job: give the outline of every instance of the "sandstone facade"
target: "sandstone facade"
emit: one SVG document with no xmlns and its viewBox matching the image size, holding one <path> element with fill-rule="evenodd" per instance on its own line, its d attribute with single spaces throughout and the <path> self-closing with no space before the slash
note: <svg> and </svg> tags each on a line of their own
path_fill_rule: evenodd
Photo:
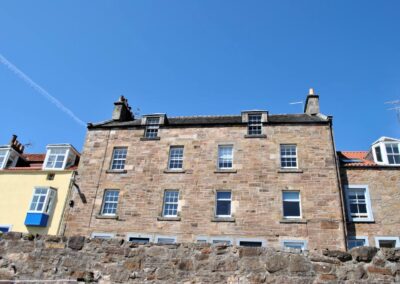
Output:
<svg viewBox="0 0 400 284">
<path fill-rule="evenodd" d="M 140 119 L 129 122 L 114 121 L 98 126 L 89 127 L 76 181 L 82 194 L 74 193 L 74 207 L 70 209 L 66 227 L 66 235 L 81 234 L 87 236 L 97 233 L 109 233 L 116 237 L 151 236 L 154 241 L 157 236 L 176 237 L 176 242 L 195 242 L 200 238 L 210 240 L 214 238 L 227 239 L 236 244 L 240 240 L 259 240 L 264 246 L 280 248 L 284 240 L 300 240 L 305 242 L 308 249 L 345 249 L 345 235 L 335 154 L 331 133 L 331 119 L 307 114 L 287 116 L 271 116 L 263 124 L 262 136 L 247 138 L 247 123 L 239 117 L 215 117 L 215 124 L 188 124 L 184 118 L 176 121 L 183 121 L 181 125 L 164 123 L 160 128 L 157 140 L 143 139 L 145 126 L 140 124 Z M 283 219 L 282 193 L 285 189 L 300 191 L 301 207 L 301 219 Z M 215 218 L 216 190 L 229 190 L 232 194 L 232 217 L 224 220 Z M 178 217 L 171 219 L 161 217 L 164 192 L 171 189 L 179 191 Z M 298 169 L 282 170 L 280 166 L 280 144 L 293 144 L 297 146 Z M 119 199 L 116 217 L 100 216 L 105 189 L 119 189 Z M 233 145 L 233 170 L 217 171 L 217 157 L 218 145 Z M 168 155 L 171 146 L 184 146 L 183 171 L 171 173 L 167 171 Z M 127 157 L 124 171 L 109 171 L 114 147 L 127 147 Z M 236 123 L 225 123 L 229 119 Z"/>
<path fill-rule="evenodd" d="M 358 185 L 367 186 L 369 191 L 373 220 L 369 222 L 347 222 L 348 238 L 357 237 L 366 237 L 370 246 L 377 245 L 377 238 L 382 237 L 390 237 L 399 238 L 400 234 L 400 214 L 397 213 L 400 211 L 400 167 L 342 167 L 341 172 L 342 180 L 344 187 L 350 185 Z"/>
</svg>

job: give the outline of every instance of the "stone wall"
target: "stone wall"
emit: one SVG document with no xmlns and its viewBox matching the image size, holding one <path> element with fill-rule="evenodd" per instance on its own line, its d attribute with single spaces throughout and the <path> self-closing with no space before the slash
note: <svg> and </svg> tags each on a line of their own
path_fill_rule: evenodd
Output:
<svg viewBox="0 0 400 284">
<path fill-rule="evenodd" d="M 125 242 L 121 239 L 104 240 L 100 239 L 87 239 L 75 236 L 68 238 L 64 237 L 23 235 L 19 233 L 7 233 L 0 240 L 0 280 L 58 280 L 62 283 L 69 283 L 77 281 L 108 283 L 245 283 L 376 283 L 380 282 L 389 283 L 400 282 L 400 250 L 386 249 L 379 250 L 370 247 L 354 248 L 350 253 L 324 250 L 320 253 L 315 251 L 302 254 L 295 252 L 284 252 L 268 248 L 233 247 L 220 244 L 212 246 L 207 244 L 141 245 Z"/>
<path fill-rule="evenodd" d="M 66 236 L 77 234 L 89 236 L 93 233 L 111 233 L 118 237 L 126 238 L 134 234 L 175 236 L 178 242 L 195 242 L 197 237 L 229 237 L 233 242 L 247 237 L 264 241 L 268 247 L 280 248 L 283 240 L 302 240 L 308 242 L 308 249 L 345 249 L 345 241 L 339 188 L 330 129 L 330 124 L 321 124 L 273 124 L 264 126 L 265 138 L 246 138 L 247 125 L 233 126 L 161 128 L 159 133 L 160 141 L 141 141 L 144 129 L 89 130 L 78 170 L 77 182 L 85 198 L 75 192 L 75 204 L 67 218 Z M 282 207 L 282 190 L 300 190 L 302 218 L 289 220 L 283 218 Z M 214 218 L 216 190 L 232 190 L 232 217 L 229 221 Z M 297 144 L 299 169 L 288 171 L 280 170 L 280 144 Z M 169 189 L 179 190 L 179 218 L 169 219 L 161 217 L 164 191 Z M 232 144 L 234 149 L 234 172 L 216 172 L 218 144 Z M 117 214 L 115 218 L 99 216 L 105 189 L 120 189 Z M 166 173 L 169 147 L 174 145 L 184 146 L 183 172 Z M 125 172 L 109 172 L 113 147 L 128 147 Z"/>
</svg>

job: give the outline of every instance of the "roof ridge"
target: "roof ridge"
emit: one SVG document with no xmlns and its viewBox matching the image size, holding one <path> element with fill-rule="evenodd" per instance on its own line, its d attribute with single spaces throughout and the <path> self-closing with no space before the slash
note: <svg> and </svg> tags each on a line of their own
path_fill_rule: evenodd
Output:
<svg viewBox="0 0 400 284">
<path fill-rule="evenodd" d="M 191 118 L 206 117 L 204 118 L 211 117 L 239 117 L 242 115 L 195 115 L 191 116 L 179 116 L 167 117 L 170 118 Z"/>
</svg>

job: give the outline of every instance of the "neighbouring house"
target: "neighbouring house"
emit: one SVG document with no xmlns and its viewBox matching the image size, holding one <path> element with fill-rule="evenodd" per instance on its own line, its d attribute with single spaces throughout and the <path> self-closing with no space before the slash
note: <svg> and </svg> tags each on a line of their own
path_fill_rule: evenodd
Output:
<svg viewBox="0 0 400 284">
<path fill-rule="evenodd" d="M 17 136 L 14 135 L 9 144 L 0 146 L 0 231 L 3 232 L 13 231 L 40 234 L 62 235 L 64 227 L 65 215 L 74 181 L 76 171 L 80 155 L 74 147 L 68 144 L 52 144 L 47 146 L 47 151 L 42 154 L 30 154 L 24 153 L 24 146 L 17 140 Z"/>
<path fill-rule="evenodd" d="M 304 249 L 345 249 L 346 241 L 341 196 L 341 188 L 332 132 L 332 118 L 321 114 L 319 108 L 319 97 L 311 90 L 306 100 L 304 114 L 272 114 L 264 110 L 244 111 L 239 115 L 170 117 L 163 113 L 148 114 L 138 118 L 132 113 L 127 101 L 123 96 L 115 103 L 112 119 L 104 122 L 89 124 L 76 182 L 79 189 L 72 192 L 72 206 L 66 219 L 66 235 L 81 235 L 103 238 L 121 237 L 129 241 L 143 243 L 206 242 L 213 243 L 222 242 L 243 246 L 265 246 Z"/>
<path fill-rule="evenodd" d="M 371 145 L 370 151 L 359 151 L 355 152 L 345 151 L 338 152 L 341 166 L 340 168 L 345 204 L 347 232 L 348 238 L 348 248 L 359 246 L 394 247 L 400 248 L 400 146 L 400 140 L 386 137 L 382 137 Z"/>
</svg>

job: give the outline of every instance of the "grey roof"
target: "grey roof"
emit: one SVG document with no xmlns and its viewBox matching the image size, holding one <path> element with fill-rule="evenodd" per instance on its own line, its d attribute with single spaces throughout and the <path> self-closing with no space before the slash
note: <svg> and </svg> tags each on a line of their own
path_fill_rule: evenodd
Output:
<svg viewBox="0 0 400 284">
<path fill-rule="evenodd" d="M 228 115 L 224 116 L 190 116 L 172 117 L 168 117 L 164 126 L 168 127 L 169 126 L 201 126 L 224 125 L 240 125 L 244 124 L 240 115 Z M 269 115 L 267 124 L 294 124 L 323 123 L 327 123 L 331 120 L 329 118 L 325 119 L 319 116 L 314 116 L 306 114 L 283 114 L 279 115 Z M 99 128 L 108 128 L 141 127 L 141 118 L 131 121 L 118 121 L 110 120 L 98 123 L 88 124 L 88 129 Z"/>
</svg>

